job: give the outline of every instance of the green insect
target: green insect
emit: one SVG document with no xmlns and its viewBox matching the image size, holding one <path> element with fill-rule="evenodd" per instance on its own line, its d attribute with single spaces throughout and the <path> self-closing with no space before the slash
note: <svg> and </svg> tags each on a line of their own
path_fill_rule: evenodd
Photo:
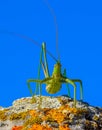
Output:
<svg viewBox="0 0 102 130">
<path fill-rule="evenodd" d="M 32 94 L 34 100 L 34 95 L 36 95 L 38 87 L 40 90 L 40 97 L 42 94 L 41 90 L 42 88 L 42 84 L 45 84 L 46 86 L 46 91 L 50 94 L 54 94 L 61 90 L 62 84 L 66 84 L 66 85 L 68 89 L 68 96 L 70 96 L 70 93 L 68 84 L 71 84 L 74 88 L 74 108 L 76 105 L 76 83 L 77 81 L 80 85 L 80 99 L 83 100 L 83 92 L 82 81 L 79 79 L 71 79 L 67 78 L 66 74 L 66 70 L 65 68 L 63 73 L 62 73 L 59 53 L 58 48 L 58 29 L 55 15 L 53 10 L 50 6 L 48 2 L 47 3 L 47 4 L 50 10 L 54 17 L 54 21 L 56 29 L 56 43 L 58 55 L 58 60 L 57 60 L 54 58 L 56 60 L 56 64 L 54 66 L 53 70 L 52 75 L 49 74 L 49 70 L 48 65 L 46 54 L 46 44 L 44 43 L 42 43 L 41 51 L 40 56 L 40 60 L 38 70 L 38 78 L 36 79 L 31 79 L 27 80 L 28 87 L 30 91 L 31 95 Z M 31 88 L 30 83 L 32 83 L 32 82 L 36 83 L 36 88 L 34 94 L 33 93 Z M 42 66 L 44 73 L 45 77 L 44 79 L 40 79 L 40 74 L 41 66 Z M 44 55 L 44 61 L 43 63 L 42 58 Z"/>
<path fill-rule="evenodd" d="M 58 49 L 58 28 L 57 24 L 56 17 L 53 10 L 50 6 L 48 2 L 49 1 L 46 1 L 47 5 L 49 8 L 54 18 L 54 21 L 56 29 L 56 47 L 58 55 L 58 61 L 46 48 L 46 44 L 44 43 L 41 44 L 43 45 L 39 45 L 37 42 L 30 38 L 26 36 L 22 35 L 12 32 L 7 32 L 6 30 L 6 33 L 10 33 L 8 34 L 19 36 L 19 37 L 27 39 L 27 40 L 32 42 L 36 44 L 41 47 L 40 60 L 38 68 L 38 78 L 36 79 L 28 79 L 27 82 L 28 87 L 32 96 L 32 101 L 36 101 L 35 100 L 34 96 L 37 94 L 39 88 L 39 93 L 41 98 L 42 92 L 42 84 L 45 84 L 46 86 L 46 91 L 50 94 L 54 94 L 61 90 L 62 84 L 66 84 L 66 86 L 68 90 L 68 95 L 70 98 L 70 90 L 68 84 L 72 85 L 74 88 L 74 107 L 76 107 L 76 83 L 77 81 L 80 85 L 80 99 L 83 100 L 83 90 L 82 81 L 79 79 L 71 79 L 67 78 L 66 70 L 65 68 L 63 72 L 62 73 L 61 66 L 60 57 Z M 56 62 L 53 69 L 52 75 L 49 74 L 49 70 L 48 65 L 46 53 L 50 55 Z M 36 85 L 35 91 L 34 94 L 31 88 L 31 84 L 32 82 L 37 84 Z M 40 79 L 40 72 L 42 67 L 45 77 L 44 79 Z M 43 61 L 42 59 L 44 59 L 44 63 Z"/>
<path fill-rule="evenodd" d="M 65 69 L 62 75 L 61 70 L 61 64 L 58 60 L 54 66 L 54 68 L 51 76 L 50 77 L 48 66 L 46 55 L 46 48 L 45 43 L 42 43 L 42 45 L 40 57 L 40 62 L 38 72 L 38 79 L 31 79 L 27 80 L 28 88 L 29 88 L 32 95 L 33 97 L 33 95 L 30 85 L 31 82 L 38 83 L 36 88 L 39 87 L 40 87 L 40 96 L 41 94 L 41 89 L 42 85 L 41 87 L 42 84 L 46 84 L 46 91 L 50 94 L 54 94 L 58 92 L 58 90 L 59 92 L 61 88 L 63 83 L 66 83 L 67 85 L 70 84 L 74 87 L 74 106 L 76 106 L 76 86 L 75 82 L 79 82 L 80 84 L 80 97 L 82 101 L 83 97 L 83 93 L 82 82 L 80 79 L 70 79 L 66 77 L 66 71 Z M 39 79 L 41 66 L 42 66 L 44 71 L 45 77 L 45 79 Z M 44 55 L 44 65 L 42 62 L 42 55 Z M 36 90 L 34 94 L 34 95 L 36 94 Z M 70 94 L 67 95 L 70 96 Z M 68 89 L 68 86 L 67 87 Z"/>
</svg>

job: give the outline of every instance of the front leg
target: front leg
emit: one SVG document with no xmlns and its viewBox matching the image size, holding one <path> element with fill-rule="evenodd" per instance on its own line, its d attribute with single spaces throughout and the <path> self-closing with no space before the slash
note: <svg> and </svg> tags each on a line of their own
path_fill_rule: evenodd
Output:
<svg viewBox="0 0 102 130">
<path fill-rule="evenodd" d="M 68 83 L 66 85 L 68 92 L 68 96 L 71 97 L 70 93 L 70 89 Z M 63 77 L 67 77 L 66 69 L 64 69 L 64 71 L 62 75 Z"/>
<path fill-rule="evenodd" d="M 30 93 L 32 96 L 32 102 L 36 102 L 35 98 L 34 97 L 36 94 L 39 86 L 40 91 L 40 95 L 41 97 L 41 80 L 34 79 L 30 79 L 28 80 L 27 81 L 28 88 L 30 92 Z M 40 85 L 37 85 L 34 93 L 33 92 L 31 88 L 30 83 L 32 83 L 32 82 L 40 84 Z"/>
<path fill-rule="evenodd" d="M 76 84 L 71 80 L 67 78 L 62 78 L 61 81 L 63 83 L 67 83 L 71 84 L 74 88 L 74 107 L 76 107 Z"/>
<path fill-rule="evenodd" d="M 82 81 L 79 79 L 70 79 L 74 82 L 79 82 L 80 84 L 80 99 L 83 100 L 83 90 Z"/>
<path fill-rule="evenodd" d="M 30 86 L 30 83 L 34 82 L 35 83 L 41 83 L 41 80 L 34 79 L 31 79 L 27 80 L 27 82 L 28 88 L 32 96 L 34 95 Z M 35 92 L 35 94 L 36 94 L 36 93 Z"/>
</svg>

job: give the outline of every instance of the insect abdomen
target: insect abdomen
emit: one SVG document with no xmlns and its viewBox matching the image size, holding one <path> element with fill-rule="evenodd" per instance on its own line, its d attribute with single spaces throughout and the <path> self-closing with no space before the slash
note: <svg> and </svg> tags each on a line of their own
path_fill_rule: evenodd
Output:
<svg viewBox="0 0 102 130">
<path fill-rule="evenodd" d="M 59 83 L 53 83 L 46 86 L 46 91 L 50 94 L 54 94 L 58 92 L 61 88 L 61 84 Z"/>
</svg>

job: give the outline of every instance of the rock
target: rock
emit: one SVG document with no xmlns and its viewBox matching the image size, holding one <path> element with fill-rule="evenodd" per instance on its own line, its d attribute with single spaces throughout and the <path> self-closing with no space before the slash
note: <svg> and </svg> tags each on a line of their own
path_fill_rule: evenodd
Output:
<svg viewBox="0 0 102 130">
<path fill-rule="evenodd" d="M 64 96 L 53 97 L 45 96 L 41 96 L 41 99 L 39 96 L 35 96 L 33 102 L 31 97 L 27 97 L 15 100 L 10 107 L 6 108 L 0 107 L 0 130 L 13 130 L 13 128 L 17 130 L 31 130 L 36 129 L 38 130 L 42 128 L 42 129 L 55 130 L 102 130 L 102 108 L 92 106 L 87 103 L 81 101 L 77 101 L 76 105 L 76 109 L 74 106 L 73 108 L 73 99 L 63 95 Z"/>
</svg>

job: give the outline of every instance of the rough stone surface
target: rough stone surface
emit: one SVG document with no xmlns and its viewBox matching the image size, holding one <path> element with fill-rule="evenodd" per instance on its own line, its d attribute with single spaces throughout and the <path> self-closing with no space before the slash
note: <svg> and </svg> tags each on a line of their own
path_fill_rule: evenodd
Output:
<svg viewBox="0 0 102 130">
<path fill-rule="evenodd" d="M 63 106 L 68 106 L 70 109 L 68 110 L 69 109 L 63 109 L 61 112 L 65 117 L 60 124 L 55 120 L 42 120 L 40 124 L 42 125 L 46 125 L 46 124 L 52 128 L 52 130 L 62 130 L 60 129 L 59 129 L 59 125 L 63 125 L 67 124 L 70 129 L 71 130 L 102 130 L 102 108 L 98 107 L 91 106 L 87 103 L 81 101 L 77 101 L 76 105 L 76 109 L 77 109 L 83 112 L 74 112 L 71 113 L 72 110 L 72 108 L 74 108 L 73 104 L 73 99 L 70 98 L 66 96 L 52 97 L 47 96 L 43 96 L 40 98 L 39 96 L 35 96 L 35 100 L 36 99 L 34 103 L 31 103 L 32 99 L 31 97 L 28 97 L 15 100 L 10 107 L 6 108 L 0 107 L 0 130 L 12 130 L 12 127 L 15 126 L 22 126 L 26 120 L 30 118 L 30 116 L 29 115 L 22 118 L 20 118 L 20 114 L 17 118 L 16 116 L 17 119 L 12 119 L 15 117 L 11 117 L 9 116 L 15 113 L 18 114 L 24 112 L 26 113 L 27 112 L 31 110 L 35 110 L 38 112 L 40 112 L 39 116 L 42 118 L 42 114 L 43 116 L 47 111 L 55 109 L 56 110 Z M 61 129 L 63 130 L 67 130 L 66 127 L 65 129 Z M 71 109 L 71 110 L 70 112 L 69 110 Z M 73 109 L 73 111 L 75 110 Z"/>
</svg>

